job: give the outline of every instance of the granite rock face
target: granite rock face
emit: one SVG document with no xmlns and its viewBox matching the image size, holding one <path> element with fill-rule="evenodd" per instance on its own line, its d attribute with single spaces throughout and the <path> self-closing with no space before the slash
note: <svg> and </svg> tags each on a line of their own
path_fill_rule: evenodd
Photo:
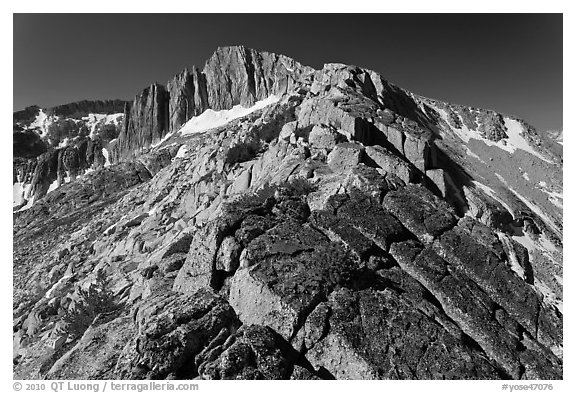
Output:
<svg viewBox="0 0 576 393">
<path fill-rule="evenodd" d="M 287 379 L 290 373 L 290 363 L 279 348 L 278 340 L 273 330 L 257 325 L 242 325 L 234 335 L 228 336 L 223 335 L 213 340 L 196 359 L 199 375 L 204 379 Z"/>
<path fill-rule="evenodd" d="M 15 378 L 148 379 L 559 379 L 563 378 L 562 227 L 555 212 L 506 170 L 509 161 L 521 160 L 526 177 L 536 182 L 559 178 L 562 158 L 545 149 L 538 150 L 532 132 L 510 117 L 422 98 L 391 84 L 376 72 L 342 64 L 328 64 L 316 71 L 288 58 L 241 47 L 219 48 L 201 71 L 194 67 L 175 76 L 165 87 L 156 84 L 143 91 L 126 110 L 124 127 L 116 142 L 96 139 L 42 153 L 32 161 L 23 157 L 13 171 L 15 180 L 31 179 L 39 199 L 27 209 L 14 213 L 14 246 L 13 353 Z M 279 100 L 202 134 L 178 135 L 181 124 L 209 109 L 217 111 L 240 105 L 247 107 L 274 94 Z M 513 132 L 535 151 L 504 149 Z M 45 189 L 62 177 L 72 179 L 46 195 Z M 491 163 L 500 185 L 483 169 Z"/>
<path fill-rule="evenodd" d="M 205 110 L 209 108 L 206 86 L 205 76 L 198 68 L 193 67 L 191 71 L 185 70 L 178 74 L 171 80 L 167 83 L 167 90 L 170 98 L 169 105 L 169 130 L 172 132 L 176 131 L 192 117 L 200 114 Z"/>
<path fill-rule="evenodd" d="M 124 126 L 118 138 L 117 150 L 123 152 L 137 152 L 141 149 L 148 146 L 154 141 L 160 140 L 168 131 L 169 123 L 168 108 L 169 96 L 165 87 L 159 84 L 155 83 L 138 94 L 131 105 L 127 104 L 124 110 Z"/>
<path fill-rule="evenodd" d="M 312 73 L 313 69 L 303 66 L 294 60 L 285 56 L 264 52 L 260 53 L 252 49 L 241 47 L 224 47 L 218 48 L 206 64 L 203 72 L 206 76 L 206 82 L 209 107 L 215 110 L 228 109 L 235 105 L 250 106 L 256 102 L 272 95 L 281 95 L 293 90 L 298 86 L 301 77 Z"/>
</svg>

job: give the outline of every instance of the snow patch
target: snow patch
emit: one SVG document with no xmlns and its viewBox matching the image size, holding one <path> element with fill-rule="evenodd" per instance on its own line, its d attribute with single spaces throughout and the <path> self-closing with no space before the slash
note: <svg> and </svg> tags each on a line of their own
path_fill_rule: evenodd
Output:
<svg viewBox="0 0 576 393">
<path fill-rule="evenodd" d="M 46 292 L 45 297 L 47 299 L 51 298 L 53 292 L 59 287 L 60 287 L 63 282 L 72 277 L 72 275 L 65 275 L 59 279 L 50 289 Z"/>
<path fill-rule="evenodd" d="M 26 199 L 25 197 L 29 188 L 31 187 L 31 185 L 22 183 L 23 182 L 15 182 L 17 183 L 13 183 L 13 207 L 21 205 L 25 200 Z"/>
<path fill-rule="evenodd" d="M 528 251 L 531 256 L 532 254 L 536 249 L 537 248 L 532 239 L 525 234 L 523 232 L 523 236 L 519 236 L 513 235 L 512 238 L 519 243 L 525 247 Z"/>
<path fill-rule="evenodd" d="M 49 118 L 46 114 L 43 109 L 40 109 L 40 110 L 35 119 L 30 125 L 29 128 L 35 128 L 40 129 L 40 135 L 43 137 L 47 135 L 48 127 L 50 123 Z"/>
<path fill-rule="evenodd" d="M 547 252 L 551 253 L 557 252 L 557 247 L 550 241 L 548 237 L 544 236 L 540 236 L 539 241 L 540 239 L 540 244 L 544 250 L 549 251 Z"/>
<path fill-rule="evenodd" d="M 71 182 L 71 180 L 70 171 L 65 171 L 65 175 L 63 179 L 63 184 L 66 184 Z"/>
<path fill-rule="evenodd" d="M 57 189 L 58 187 L 58 180 L 54 180 L 50 185 L 48 189 L 47 194 Z"/>
<path fill-rule="evenodd" d="M 68 146 L 70 142 L 69 138 L 67 136 L 65 139 L 60 142 L 57 148 L 63 148 Z"/>
<path fill-rule="evenodd" d="M 185 157 L 188 150 L 188 149 L 187 145 L 182 145 L 179 149 L 175 157 L 176 158 L 181 158 Z"/>
<path fill-rule="evenodd" d="M 159 141 L 150 145 L 151 148 L 154 148 L 160 145 L 167 140 L 174 134 L 172 133 L 168 133 Z"/>
<path fill-rule="evenodd" d="M 27 204 L 17 211 L 20 212 L 24 211 L 32 207 L 34 203 L 34 197 L 32 197 L 28 200 Z"/>
<path fill-rule="evenodd" d="M 495 146 L 512 154 L 517 150 L 523 150 L 537 157 L 546 162 L 553 163 L 537 151 L 530 145 L 522 135 L 524 129 L 519 121 L 508 118 L 504 118 L 506 130 L 508 137 L 495 142 L 481 137 L 477 135 L 472 136 L 472 138 L 480 140 L 489 146 Z"/>
<path fill-rule="evenodd" d="M 105 159 L 105 162 L 104 167 L 109 167 L 111 165 L 110 163 L 108 150 L 106 148 L 102 148 L 102 153 Z"/>
<path fill-rule="evenodd" d="M 106 236 L 113 232 L 114 228 L 115 229 L 117 225 L 116 223 L 108 227 L 103 231 L 103 235 Z"/>
<path fill-rule="evenodd" d="M 222 126 L 233 120 L 243 117 L 253 112 L 275 103 L 279 101 L 280 97 L 272 95 L 265 99 L 257 102 L 252 106 L 248 108 L 245 108 L 240 105 L 236 105 L 231 109 L 227 110 L 215 111 L 211 109 L 208 109 L 198 116 L 192 117 L 178 132 L 184 135 L 199 133 Z"/>
</svg>

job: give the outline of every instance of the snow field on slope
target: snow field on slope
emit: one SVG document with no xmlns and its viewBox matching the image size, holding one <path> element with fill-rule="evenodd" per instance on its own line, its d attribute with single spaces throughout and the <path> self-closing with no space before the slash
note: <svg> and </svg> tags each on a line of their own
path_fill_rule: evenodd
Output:
<svg viewBox="0 0 576 393">
<path fill-rule="evenodd" d="M 265 99 L 257 102 L 252 106 L 248 108 L 245 108 L 240 105 L 236 105 L 232 109 L 216 111 L 208 109 L 198 116 L 192 117 L 179 131 L 180 134 L 185 135 L 199 133 L 218 127 L 222 126 L 233 120 L 240 118 L 274 103 L 278 102 L 280 98 L 274 95 L 272 95 Z"/>
<path fill-rule="evenodd" d="M 107 149 L 106 148 L 102 148 L 102 153 L 105 159 L 105 163 L 104 165 L 105 167 L 109 167 L 111 164 L 109 158 L 109 153 Z"/>
<path fill-rule="evenodd" d="M 96 135 L 96 128 L 100 125 L 105 125 L 112 124 L 116 126 L 119 125 L 124 114 L 123 113 L 107 114 L 103 114 L 91 113 L 87 116 L 81 118 L 86 122 L 86 126 L 91 130 L 89 135 L 90 139 L 94 139 Z"/>
<path fill-rule="evenodd" d="M 30 124 L 29 128 L 38 128 L 41 130 L 41 134 L 40 134 L 42 137 L 46 135 L 48 127 L 47 123 L 48 119 L 48 117 L 42 109 L 40 109 L 40 110 L 34 121 Z"/>
<path fill-rule="evenodd" d="M 13 183 L 13 206 L 17 206 L 23 203 L 26 198 L 28 193 L 30 192 L 31 186 L 30 184 L 25 184 L 21 182 L 15 182 L 17 183 Z"/>
<path fill-rule="evenodd" d="M 188 149 L 187 145 L 182 145 L 179 149 L 175 157 L 176 158 L 181 158 L 185 157 L 188 150 Z"/>
<path fill-rule="evenodd" d="M 533 148 L 526 140 L 522 135 L 523 131 L 523 127 L 519 121 L 508 118 L 505 118 L 505 122 L 506 132 L 509 135 L 506 144 L 507 145 L 503 145 L 502 140 L 497 143 L 490 141 L 489 145 L 494 145 L 512 153 L 517 149 L 523 150 L 531 154 L 536 156 L 544 161 L 549 162 L 550 161 Z"/>
<path fill-rule="evenodd" d="M 489 146 L 495 146 L 512 154 L 517 150 L 523 150 L 537 157 L 546 162 L 552 162 L 541 154 L 530 145 L 522 135 L 524 131 L 522 124 L 519 121 L 505 117 L 504 119 L 506 131 L 508 137 L 497 142 L 481 137 L 477 132 L 470 129 L 462 123 L 462 127 L 461 129 L 450 127 L 453 132 L 461 139 L 467 143 L 472 139 L 478 140 L 483 142 Z M 447 112 L 443 109 L 432 106 L 440 115 L 445 122 L 449 125 Z M 462 120 L 459 114 L 458 117 Z"/>
<path fill-rule="evenodd" d="M 171 132 L 167 134 L 162 138 L 162 139 L 155 143 L 153 143 L 149 146 L 152 148 L 154 148 L 160 145 L 171 137 L 174 134 Z"/>
</svg>

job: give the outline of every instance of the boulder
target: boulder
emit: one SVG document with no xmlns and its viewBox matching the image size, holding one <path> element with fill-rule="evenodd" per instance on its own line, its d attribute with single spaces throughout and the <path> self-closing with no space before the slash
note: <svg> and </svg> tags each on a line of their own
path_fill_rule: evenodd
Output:
<svg viewBox="0 0 576 393">
<path fill-rule="evenodd" d="M 272 329 L 256 325 L 243 325 L 238 331 L 228 338 L 224 343 L 204 351 L 197 357 L 198 373 L 204 379 L 266 379 L 270 380 L 287 379 L 290 371 L 289 362 L 283 355 L 277 344 L 278 339 Z"/>
<path fill-rule="evenodd" d="M 443 169 L 430 169 L 425 172 L 427 177 L 438 190 L 441 197 L 446 197 L 447 190 L 447 186 L 445 178 L 445 173 Z"/>
<path fill-rule="evenodd" d="M 351 168 L 359 164 L 362 160 L 364 153 L 364 147 L 357 143 L 340 143 L 332 150 L 328 156 L 327 162 L 331 169 L 335 171 L 340 171 Z"/>
<path fill-rule="evenodd" d="M 173 290 L 180 292 L 194 292 L 201 288 L 209 288 L 213 284 L 215 264 L 220 243 L 222 242 L 223 235 L 218 224 L 214 222 L 203 227 L 194 234 L 185 263 L 179 271 L 174 283 Z"/>
<path fill-rule="evenodd" d="M 410 164 L 390 152 L 383 147 L 379 146 L 366 146 L 365 150 L 366 154 L 366 159 L 373 161 L 376 165 L 384 170 L 388 173 L 394 174 L 407 184 L 413 181 L 415 176 L 413 168 Z"/>
<path fill-rule="evenodd" d="M 292 121 L 287 123 L 283 125 L 279 135 L 279 139 L 287 141 L 291 138 L 292 135 L 294 135 L 297 129 L 297 123 L 296 121 Z"/>
<path fill-rule="evenodd" d="M 320 149 L 326 149 L 330 150 L 334 148 L 337 144 L 345 140 L 343 135 L 328 127 L 318 126 L 320 125 L 315 125 L 310 132 L 308 139 L 311 146 Z"/>
<path fill-rule="evenodd" d="M 125 347 L 121 354 L 115 371 L 120 378 L 138 379 L 151 378 L 155 379 L 164 378 L 172 373 L 181 377 L 192 376 L 196 371 L 193 360 L 210 341 L 216 337 L 223 328 L 234 332 L 239 325 L 234 311 L 227 302 L 209 290 L 202 289 L 196 292 L 183 294 L 172 292 L 166 292 L 151 296 L 141 303 L 135 313 L 136 334 L 131 343 Z"/>
<path fill-rule="evenodd" d="M 444 201 L 434 195 L 424 187 L 416 185 L 408 185 L 406 187 L 390 192 L 384 197 L 382 205 L 390 212 L 401 221 L 404 226 L 418 237 L 418 239 L 425 243 L 430 243 L 445 231 L 453 227 L 457 222 L 453 209 Z"/>
<path fill-rule="evenodd" d="M 238 268 L 241 249 L 240 245 L 233 236 L 227 236 L 222 242 L 218 251 L 216 259 L 216 264 L 215 268 L 218 270 L 222 270 L 228 272 L 234 272 Z"/>
</svg>

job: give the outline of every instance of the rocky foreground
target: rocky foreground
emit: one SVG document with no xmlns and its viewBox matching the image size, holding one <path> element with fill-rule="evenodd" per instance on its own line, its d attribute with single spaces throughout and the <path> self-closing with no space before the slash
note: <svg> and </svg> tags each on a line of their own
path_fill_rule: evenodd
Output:
<svg viewBox="0 0 576 393">
<path fill-rule="evenodd" d="M 562 185 L 562 149 L 520 120 L 489 111 L 452 105 L 421 97 L 394 86 L 374 71 L 333 63 L 317 71 L 282 56 L 236 47 L 219 49 L 203 68 L 180 73 L 165 87 L 157 84 L 147 89 L 125 108 L 123 127 L 116 140 L 106 144 L 113 164 L 79 172 L 77 179 L 47 192 L 58 171 L 38 173 L 34 205 L 14 214 L 14 290 L 13 297 L 14 379 L 562 379 L 562 207 L 558 200 Z M 248 107 L 273 95 L 276 102 L 216 128 L 187 134 L 177 133 L 183 125 L 208 110 L 227 110 L 238 104 Z"/>
</svg>

